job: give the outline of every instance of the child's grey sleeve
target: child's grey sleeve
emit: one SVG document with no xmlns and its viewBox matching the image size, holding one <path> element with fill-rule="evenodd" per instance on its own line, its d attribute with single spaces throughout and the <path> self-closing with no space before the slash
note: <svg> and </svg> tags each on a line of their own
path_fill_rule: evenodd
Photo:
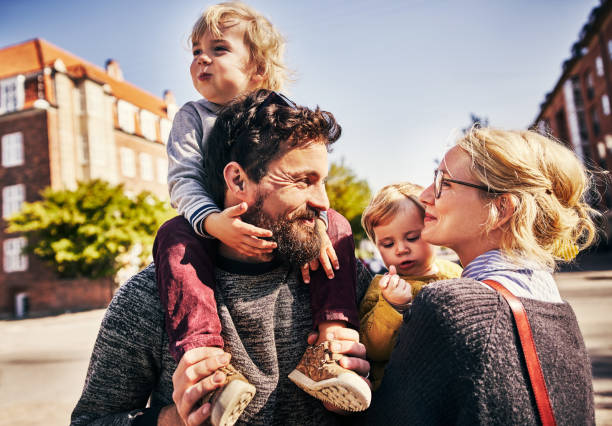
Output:
<svg viewBox="0 0 612 426">
<path fill-rule="evenodd" d="M 210 213 L 222 211 L 214 202 L 204 186 L 203 152 L 202 147 L 214 123 L 216 116 L 199 111 L 191 102 L 181 108 L 174 118 L 172 127 L 167 145 L 168 163 L 168 185 L 171 203 L 190 223 L 197 234 L 204 237 L 209 237 L 204 228 L 204 220 Z"/>
</svg>

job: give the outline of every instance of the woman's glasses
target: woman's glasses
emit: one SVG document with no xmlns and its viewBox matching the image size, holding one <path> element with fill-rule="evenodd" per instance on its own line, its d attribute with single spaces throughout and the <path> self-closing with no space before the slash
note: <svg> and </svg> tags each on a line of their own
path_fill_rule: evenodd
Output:
<svg viewBox="0 0 612 426">
<path fill-rule="evenodd" d="M 443 177 L 443 171 L 437 168 L 434 172 L 434 194 L 436 199 L 440 198 L 442 189 L 443 182 L 449 182 L 471 187 L 485 191 L 490 193 L 499 194 L 500 192 L 492 189 L 487 186 L 475 184 L 463 181 L 456 180 Z"/>
</svg>

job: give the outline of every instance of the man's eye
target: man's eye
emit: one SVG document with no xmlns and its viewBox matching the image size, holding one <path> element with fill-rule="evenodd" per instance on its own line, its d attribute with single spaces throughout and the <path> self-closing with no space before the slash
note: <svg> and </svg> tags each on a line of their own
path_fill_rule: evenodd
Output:
<svg viewBox="0 0 612 426">
<path fill-rule="evenodd" d="M 202 52 L 202 50 L 200 49 L 196 49 L 194 51 L 193 49 L 193 54 L 194 58 L 195 56 L 199 56 Z"/>
<path fill-rule="evenodd" d="M 226 52 L 230 50 L 227 47 L 223 46 L 216 46 L 214 49 L 215 52 Z"/>
</svg>

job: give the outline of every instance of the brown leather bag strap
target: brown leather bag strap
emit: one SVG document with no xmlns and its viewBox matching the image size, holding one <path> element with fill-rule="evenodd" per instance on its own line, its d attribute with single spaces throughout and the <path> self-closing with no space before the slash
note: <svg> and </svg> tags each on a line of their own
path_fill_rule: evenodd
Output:
<svg viewBox="0 0 612 426">
<path fill-rule="evenodd" d="M 503 296 L 508 303 L 512 311 L 518 331 L 527 368 L 541 421 L 544 426 L 555 426 L 556 424 L 540 363 L 537 353 L 531 329 L 524 306 L 521 301 L 502 285 L 495 281 L 491 280 L 483 280 L 483 282 L 497 291 Z"/>
</svg>

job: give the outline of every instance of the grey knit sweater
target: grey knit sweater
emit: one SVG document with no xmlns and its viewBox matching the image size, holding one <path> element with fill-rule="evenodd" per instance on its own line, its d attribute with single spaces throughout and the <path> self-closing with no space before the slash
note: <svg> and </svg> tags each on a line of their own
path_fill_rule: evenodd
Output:
<svg viewBox="0 0 612 426">
<path fill-rule="evenodd" d="M 405 316 L 396 347 L 387 366 L 382 385 L 376 393 L 368 415 L 368 424 L 389 426 L 402 424 L 423 425 L 457 424 L 470 425 L 476 424 L 525 425 L 539 424 L 536 410 L 510 309 L 501 296 L 474 280 L 464 278 L 437 282 L 424 288 L 414 302 L 411 313 Z M 574 314 L 568 303 L 556 304 L 527 299 L 521 299 L 527 311 L 555 416 L 559 425 L 594 425 L 594 404 L 590 361 Z"/>
<path fill-rule="evenodd" d="M 336 424 L 340 419 L 323 408 L 322 404 L 296 387 L 287 377 L 299 361 L 305 350 L 307 333 L 312 329 L 309 289 L 296 278 L 296 271 L 283 264 L 264 264 L 248 265 L 225 261 L 217 265 L 216 276 L 217 288 L 215 293 L 227 351 L 232 354 L 232 362 L 257 388 L 256 396 L 240 419 L 240 423 L 268 425 L 294 424 L 313 425 Z M 154 266 L 150 265 L 121 287 L 113 299 L 104 318 L 95 344 L 82 395 L 72 414 L 72 425 L 93 424 L 129 425 L 145 411 L 149 397 L 151 408 L 172 404 L 172 375 L 177 365 L 169 354 L 167 337 L 164 327 L 164 317 L 156 287 Z M 372 277 L 358 261 L 357 298 L 361 299 Z"/>
</svg>

